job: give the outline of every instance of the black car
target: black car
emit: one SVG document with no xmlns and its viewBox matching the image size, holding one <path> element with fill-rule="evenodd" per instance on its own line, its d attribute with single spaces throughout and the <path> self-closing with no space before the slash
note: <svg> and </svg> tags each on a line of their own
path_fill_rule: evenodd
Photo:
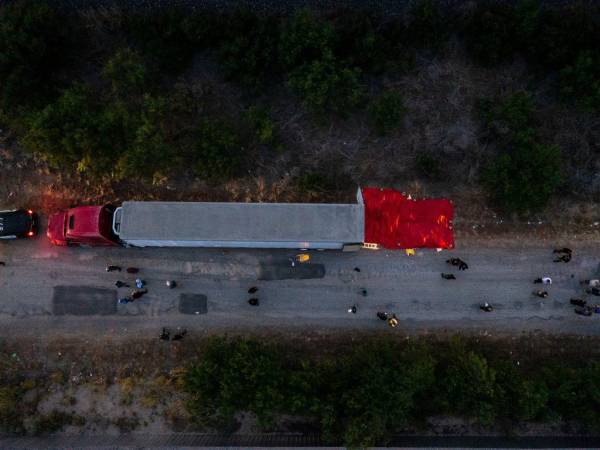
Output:
<svg viewBox="0 0 600 450">
<path fill-rule="evenodd" d="M 36 217 L 32 210 L 18 209 L 16 210 L 8 210 L 0 211 L 0 239 L 10 239 L 31 237 L 35 235 L 36 231 Z"/>
<path fill-rule="evenodd" d="M 575 313 L 581 315 L 586 316 L 590 316 L 593 314 L 593 310 L 591 307 L 587 306 L 577 306 L 574 310 Z"/>
</svg>

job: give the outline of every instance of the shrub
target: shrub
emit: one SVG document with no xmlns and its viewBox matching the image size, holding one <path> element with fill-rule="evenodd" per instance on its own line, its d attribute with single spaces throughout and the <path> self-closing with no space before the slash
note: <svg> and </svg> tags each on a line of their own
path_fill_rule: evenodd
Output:
<svg viewBox="0 0 600 450">
<path fill-rule="evenodd" d="M 33 116 L 28 130 L 22 141 L 23 146 L 30 151 L 38 153 L 47 158 L 51 165 L 57 168 L 76 168 L 98 155 L 102 155 L 99 145 L 100 139 L 96 129 L 98 114 L 97 106 L 93 101 L 90 89 L 84 85 L 78 85 L 63 92 L 56 102 L 51 104 Z M 102 167 L 97 167 L 100 171 Z"/>
<path fill-rule="evenodd" d="M 200 176 L 208 179 L 217 180 L 221 180 L 229 178 L 235 175 L 241 167 L 244 157 L 243 148 L 236 133 L 228 124 L 221 120 L 202 119 L 196 131 L 195 142 L 192 151 L 192 164 L 196 173 Z"/>
<path fill-rule="evenodd" d="M 328 111 L 332 111 L 345 116 L 350 109 L 359 105 L 363 97 L 363 90 L 359 80 L 360 69 L 345 67 L 337 61 L 331 53 L 327 52 L 322 59 L 314 61 L 298 68 L 290 75 L 289 85 L 299 93 L 305 106 L 314 113 L 322 114 Z"/>
<path fill-rule="evenodd" d="M 471 56 L 479 63 L 486 66 L 492 66 L 509 60 L 519 48 L 518 35 L 518 21 L 513 7 L 507 3 L 499 2 L 484 2 L 478 4 L 476 8 L 467 15 L 463 29 L 463 33 L 466 47 Z"/>
<path fill-rule="evenodd" d="M 284 372 L 281 363 L 281 355 L 273 348 L 251 340 L 238 340 L 229 342 L 223 339 L 213 339 L 209 345 L 200 363 L 190 369 L 185 376 L 186 388 L 191 395 L 188 407 L 193 417 L 203 423 L 216 423 L 222 425 L 232 421 L 234 413 L 240 410 L 250 411 L 256 414 L 261 425 L 271 425 L 274 414 L 283 402 Z"/>
<path fill-rule="evenodd" d="M 151 179 L 162 176 L 171 171 L 175 166 L 179 165 L 179 161 L 174 155 L 166 141 L 166 120 L 167 110 L 165 98 L 145 96 L 140 118 L 140 122 L 135 132 L 135 136 L 132 142 L 119 159 L 116 168 L 116 174 L 118 178 L 134 178 Z"/>
<path fill-rule="evenodd" d="M 507 135 L 511 137 L 518 133 L 528 129 L 532 126 L 534 114 L 534 104 L 532 95 L 527 91 L 515 93 L 493 101 L 489 100 L 483 101 L 480 106 L 480 112 L 488 128 L 500 135 Z"/>
<path fill-rule="evenodd" d="M 466 416 L 475 417 L 483 424 L 490 425 L 495 418 L 496 384 L 496 371 L 489 366 L 486 359 L 472 352 L 466 352 L 462 350 L 456 351 L 446 372 L 444 383 L 448 401 L 451 409 Z"/>
<path fill-rule="evenodd" d="M 243 12 L 238 12 L 231 17 L 226 26 L 226 36 L 219 50 L 219 58 L 226 77 L 252 88 L 257 88 L 263 85 L 266 78 L 278 74 L 278 53 L 279 25 L 278 21 L 272 18 L 260 18 L 251 13 Z"/>
<path fill-rule="evenodd" d="M 577 102 L 583 108 L 589 111 L 600 111 L 600 53 L 594 53 L 587 51 L 580 53 L 574 64 L 567 67 L 561 71 L 561 94 L 565 99 Z"/>
<path fill-rule="evenodd" d="M 184 31 L 183 23 L 184 19 L 182 12 L 174 9 L 146 12 L 128 17 L 128 25 L 137 45 L 145 56 L 158 66 L 160 70 L 175 74 L 180 73 L 188 67 L 194 52 L 194 47 Z"/>
<path fill-rule="evenodd" d="M 330 54 L 332 50 L 334 41 L 334 33 L 332 25 L 328 22 L 321 21 L 313 15 L 310 11 L 305 9 L 298 12 L 283 28 L 281 37 L 280 50 L 281 60 L 284 67 L 289 70 L 323 59 L 325 55 Z"/>
<path fill-rule="evenodd" d="M 438 179 L 441 175 L 441 164 L 439 159 L 432 154 L 428 152 L 419 152 L 416 156 L 415 163 L 416 169 L 418 173 L 422 176 L 432 179 Z"/>
<path fill-rule="evenodd" d="M 316 172 L 309 172 L 303 174 L 298 178 L 297 185 L 299 191 L 305 193 L 311 193 L 315 192 L 322 193 L 334 190 L 336 187 L 335 181 L 330 176 Z"/>
<path fill-rule="evenodd" d="M 449 31 L 448 23 L 449 17 L 447 10 L 444 15 L 441 9 L 433 0 L 416 0 L 412 2 L 409 12 L 409 17 L 406 38 L 414 45 L 421 48 L 426 48 L 435 52 L 439 51 L 448 39 Z"/>
<path fill-rule="evenodd" d="M 560 167 L 561 169 L 560 152 L 557 147 L 536 143 L 530 133 L 522 133 L 515 138 L 515 143 L 511 149 L 499 155 L 496 159 L 483 173 L 482 181 L 493 202 L 508 212 L 523 213 L 529 211 L 536 211 L 543 208 L 561 183 Z"/>
<path fill-rule="evenodd" d="M 280 149 L 280 140 L 279 131 L 276 125 L 271 118 L 267 108 L 256 106 L 252 106 L 245 112 L 245 118 L 249 124 L 255 141 L 260 145 L 273 146 Z"/>
<path fill-rule="evenodd" d="M 44 105 L 55 94 L 58 83 L 58 72 L 65 61 L 68 24 L 63 20 L 44 2 L 30 1 L 16 1 L 3 5 L 0 10 L 0 107 L 11 108 L 23 105 Z"/>
<path fill-rule="evenodd" d="M 124 48 L 119 50 L 108 60 L 103 69 L 103 77 L 110 82 L 113 94 L 122 97 L 142 94 L 146 86 L 147 78 L 146 68 L 140 55 L 129 48 Z"/>
<path fill-rule="evenodd" d="M 54 410 L 48 414 L 42 415 L 35 418 L 32 425 L 33 427 L 33 434 L 36 435 L 51 433 L 61 430 L 65 425 L 74 425 L 81 426 L 85 424 L 85 419 L 81 417 L 55 410 Z"/>
<path fill-rule="evenodd" d="M 349 65 L 361 68 L 364 72 L 378 73 L 384 70 L 389 56 L 387 43 L 382 34 L 376 31 L 372 17 L 366 11 L 351 10 L 340 13 L 333 21 L 334 31 L 334 44 L 333 52 L 339 60 L 344 61 Z"/>
<path fill-rule="evenodd" d="M 597 51 L 597 44 L 600 40 L 600 29 L 595 21 L 598 11 L 597 6 L 592 9 L 581 2 L 557 8 L 545 8 L 539 13 L 535 35 L 531 40 L 529 46 L 532 59 L 536 60 L 547 67 L 553 69 L 560 69 L 574 62 L 575 58 L 583 51 Z"/>
<path fill-rule="evenodd" d="M 405 110 L 403 103 L 402 96 L 398 91 L 385 91 L 379 95 L 376 99 L 374 99 L 369 107 L 369 113 L 372 121 L 378 133 L 384 135 L 399 127 L 404 116 Z"/>
</svg>

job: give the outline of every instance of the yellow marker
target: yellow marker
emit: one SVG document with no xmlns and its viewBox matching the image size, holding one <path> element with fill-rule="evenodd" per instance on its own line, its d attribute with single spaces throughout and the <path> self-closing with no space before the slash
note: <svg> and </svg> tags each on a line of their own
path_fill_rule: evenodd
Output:
<svg viewBox="0 0 600 450">
<path fill-rule="evenodd" d="M 414 256 L 415 254 L 415 250 L 413 249 L 405 249 L 405 251 L 406 255 L 410 256 Z"/>
</svg>

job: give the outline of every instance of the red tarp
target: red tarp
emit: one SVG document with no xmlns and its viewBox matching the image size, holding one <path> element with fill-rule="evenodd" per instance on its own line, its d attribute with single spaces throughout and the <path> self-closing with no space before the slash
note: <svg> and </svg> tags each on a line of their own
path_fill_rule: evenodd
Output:
<svg viewBox="0 0 600 450">
<path fill-rule="evenodd" d="M 363 188 L 362 193 L 365 206 L 365 243 L 376 243 L 388 249 L 424 248 L 443 248 L 448 249 L 454 247 L 454 240 L 452 228 L 453 212 L 453 204 L 448 200 L 443 199 L 419 200 L 410 200 L 400 192 L 391 189 L 369 188 Z"/>
</svg>

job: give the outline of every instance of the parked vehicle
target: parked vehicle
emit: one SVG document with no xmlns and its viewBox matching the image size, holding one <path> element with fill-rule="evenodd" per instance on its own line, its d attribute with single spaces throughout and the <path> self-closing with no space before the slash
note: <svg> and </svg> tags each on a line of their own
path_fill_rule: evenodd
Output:
<svg viewBox="0 0 600 450">
<path fill-rule="evenodd" d="M 580 307 L 585 307 L 587 302 L 583 299 L 573 298 L 570 299 L 570 304 Z"/>
<path fill-rule="evenodd" d="M 8 210 L 0 211 L 0 239 L 12 239 L 33 237 L 36 234 L 37 220 L 35 213 L 31 210 L 27 209 L 15 209 L 13 210 Z"/>
</svg>

